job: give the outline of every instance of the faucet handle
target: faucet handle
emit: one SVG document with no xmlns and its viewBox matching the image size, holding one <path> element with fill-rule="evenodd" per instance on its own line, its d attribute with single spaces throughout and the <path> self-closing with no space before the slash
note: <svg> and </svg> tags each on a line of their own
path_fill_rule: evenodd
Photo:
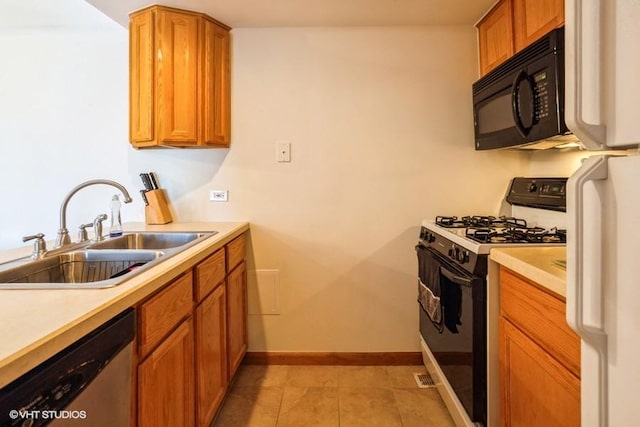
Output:
<svg viewBox="0 0 640 427">
<path fill-rule="evenodd" d="M 94 223 L 85 223 L 87 224 L 82 224 L 79 226 L 78 239 L 78 243 L 82 243 L 88 241 L 88 237 L 86 229 L 87 227 L 91 227 Z"/>
<path fill-rule="evenodd" d="M 36 233 L 38 234 L 25 236 L 22 239 L 24 243 L 31 240 L 35 240 L 31 257 L 34 260 L 42 258 L 47 251 L 46 244 L 43 233 Z"/>
<path fill-rule="evenodd" d="M 102 222 L 107 219 L 107 215 L 105 214 L 100 214 L 94 219 L 93 223 L 95 238 L 94 236 L 95 241 L 101 241 L 105 239 L 102 235 L 102 228 L 103 230 Z"/>
</svg>

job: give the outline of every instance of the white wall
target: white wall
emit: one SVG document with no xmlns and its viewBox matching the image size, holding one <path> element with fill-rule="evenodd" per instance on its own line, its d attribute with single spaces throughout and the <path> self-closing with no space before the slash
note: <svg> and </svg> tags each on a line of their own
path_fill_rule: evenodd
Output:
<svg viewBox="0 0 640 427">
<path fill-rule="evenodd" d="M 247 220 L 251 222 L 249 269 L 279 269 L 280 315 L 250 317 L 250 351 L 417 351 L 417 325 L 415 244 L 420 220 L 439 214 L 495 213 L 511 176 L 528 173 L 528 152 L 474 152 L 470 85 L 477 75 L 475 34 L 472 28 L 345 28 L 234 29 L 232 40 L 232 149 L 132 151 L 127 142 L 127 34 L 119 26 L 98 31 L 49 29 L 26 33 L 1 34 L 0 45 L 16 66 L 0 69 L 3 149 L 0 171 L 3 198 L 9 202 L 3 212 L 0 246 L 13 248 L 21 235 L 41 230 L 54 237 L 61 198 L 74 184 L 96 177 L 115 178 L 134 191 L 140 187 L 137 173 L 155 169 L 168 193 L 178 220 Z M 70 204 L 69 225 L 74 227 L 98 213 L 114 191 L 96 187 Z M 275 163 L 275 145 L 278 140 L 292 143 L 292 163 Z M 207 202 L 210 189 L 229 189 L 229 203 Z M 123 211 L 124 220 L 142 219 L 142 205 L 137 201 Z M 263 297 L 253 279 L 249 283 L 253 299 Z"/>
<path fill-rule="evenodd" d="M 102 15 L 82 0 L 66 0 L 58 2 L 55 9 L 47 2 L 5 0 L 2 4 L 0 24 L 0 48 L 4 58 L 0 73 L 0 195 L 2 202 L 0 213 L 0 249 L 22 246 L 21 236 L 38 232 L 45 232 L 48 239 L 54 239 L 58 226 L 60 204 L 69 190 L 81 182 L 96 178 L 114 178 L 135 193 L 138 183 L 134 171 L 129 171 L 128 152 L 133 151 L 127 144 L 128 32 Z M 111 196 L 118 192 L 114 187 L 96 186 L 82 190 L 69 204 L 68 227 L 74 238 L 79 224 L 89 222 L 99 213 L 108 213 Z M 127 219 L 142 218 L 140 206 L 125 205 L 122 216 Z"/>
<path fill-rule="evenodd" d="M 233 31 L 233 146 L 212 180 L 181 199 L 181 211 L 191 216 L 222 219 L 245 218 L 252 223 L 253 268 L 280 270 L 281 315 L 250 317 L 250 350 L 281 351 L 417 351 L 416 265 L 414 249 L 420 220 L 442 214 L 495 213 L 511 176 L 526 174 L 528 154 L 520 152 L 474 152 L 470 85 L 476 75 L 475 32 L 470 28 L 376 28 L 300 29 L 237 29 Z M 224 204 L 202 203 L 209 188 L 230 189 L 231 202 Z M 282 140 L 292 143 L 292 163 L 275 163 L 275 143 Z"/>
</svg>

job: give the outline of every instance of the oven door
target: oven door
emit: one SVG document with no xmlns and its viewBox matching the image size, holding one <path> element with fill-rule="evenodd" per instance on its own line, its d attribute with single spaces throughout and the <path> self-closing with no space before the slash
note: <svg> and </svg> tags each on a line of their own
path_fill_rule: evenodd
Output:
<svg viewBox="0 0 640 427">
<path fill-rule="evenodd" d="M 439 325 L 434 323 L 421 304 L 419 304 L 420 334 L 429 348 L 442 372 L 472 421 L 486 425 L 487 404 L 486 333 L 486 279 L 475 276 L 463 270 L 431 248 L 420 245 L 417 248 L 420 270 L 421 281 L 429 276 L 437 278 L 442 295 L 459 296 L 459 308 L 455 329 L 448 325 Z M 458 304 L 443 301 L 445 313 L 448 305 L 450 310 Z M 437 274 L 433 275 L 433 268 L 437 268 Z"/>
</svg>

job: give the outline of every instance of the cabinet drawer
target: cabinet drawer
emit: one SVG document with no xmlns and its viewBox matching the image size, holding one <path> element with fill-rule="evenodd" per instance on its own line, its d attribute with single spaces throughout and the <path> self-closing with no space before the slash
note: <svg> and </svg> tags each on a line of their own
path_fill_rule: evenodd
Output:
<svg viewBox="0 0 640 427">
<path fill-rule="evenodd" d="M 576 376 L 580 378 L 580 339 L 569 327 L 566 321 L 566 305 L 564 301 L 545 292 L 527 280 L 506 269 L 500 268 L 500 308 L 501 314 L 508 319 L 567 368 Z"/>
<path fill-rule="evenodd" d="M 239 264 L 245 257 L 245 235 L 243 234 L 238 237 L 228 244 L 226 246 L 227 254 L 226 252 L 227 260 L 227 272 L 229 272 Z"/>
<path fill-rule="evenodd" d="M 207 295 L 220 283 L 225 279 L 225 250 L 221 249 L 196 266 L 195 270 L 196 274 L 195 279 L 195 291 L 196 301 L 200 302 Z"/>
<path fill-rule="evenodd" d="M 140 357 L 143 357 L 177 326 L 180 321 L 191 313 L 193 305 L 193 292 L 192 288 L 193 278 L 193 274 L 189 272 L 178 279 L 159 293 L 152 297 L 141 305 L 139 311 L 140 315 L 139 346 Z"/>
</svg>

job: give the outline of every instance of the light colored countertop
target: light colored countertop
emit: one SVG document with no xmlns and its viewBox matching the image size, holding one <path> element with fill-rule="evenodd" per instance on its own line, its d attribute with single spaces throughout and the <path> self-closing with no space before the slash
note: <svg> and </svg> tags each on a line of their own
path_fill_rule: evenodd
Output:
<svg viewBox="0 0 640 427">
<path fill-rule="evenodd" d="M 505 248 L 492 248 L 490 254 L 490 259 L 515 272 L 527 278 L 563 298 L 566 298 L 566 268 L 562 268 L 558 263 L 564 261 L 566 267 L 566 247 L 554 246 L 556 247 L 527 247 Z"/>
<path fill-rule="evenodd" d="M 143 223 L 129 223 L 124 225 L 124 231 L 217 231 L 217 234 L 173 256 L 156 266 L 113 288 L 99 289 L 27 290 L 0 290 L 0 387 L 4 386 L 101 325 L 127 308 L 133 306 L 187 270 L 236 237 L 249 229 L 249 224 L 245 222 L 196 222 L 192 223 L 174 223 L 163 225 L 147 225 Z M 1 252 L 0 261 L 30 254 L 30 247 Z"/>
</svg>

